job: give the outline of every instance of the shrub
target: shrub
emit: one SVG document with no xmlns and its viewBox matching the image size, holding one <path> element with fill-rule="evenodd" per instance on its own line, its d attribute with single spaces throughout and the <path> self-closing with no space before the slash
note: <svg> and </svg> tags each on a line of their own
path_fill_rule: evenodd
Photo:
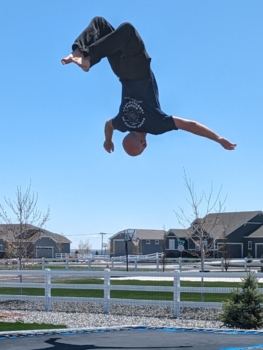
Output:
<svg viewBox="0 0 263 350">
<path fill-rule="evenodd" d="M 247 255 L 247 260 L 248 258 L 247 262 L 250 263 L 252 262 L 252 256 L 249 252 Z"/>
<path fill-rule="evenodd" d="M 231 293 L 230 299 L 223 303 L 223 307 L 222 312 L 219 317 L 222 322 L 224 326 L 231 328 L 248 329 L 257 329 L 263 327 L 263 308 L 261 304 L 263 300 L 261 295 L 258 290 L 258 281 L 255 274 L 249 271 L 246 278 L 242 279 L 242 290 L 234 289 Z"/>
</svg>

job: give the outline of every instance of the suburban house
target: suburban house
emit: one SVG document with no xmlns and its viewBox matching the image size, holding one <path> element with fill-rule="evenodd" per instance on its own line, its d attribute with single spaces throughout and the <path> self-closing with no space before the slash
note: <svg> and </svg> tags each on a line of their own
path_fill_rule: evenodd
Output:
<svg viewBox="0 0 263 350">
<path fill-rule="evenodd" d="M 140 229 L 136 229 L 136 234 L 139 239 L 139 243 L 137 247 L 130 241 L 127 245 L 128 250 L 128 254 L 132 255 L 134 254 L 139 255 L 143 254 L 143 255 L 162 252 L 164 248 L 163 246 L 165 231 L 163 230 Z M 110 237 L 111 255 L 114 256 L 123 256 L 126 254 L 125 247 L 125 239 L 124 241 L 125 234 L 125 230 L 123 230 Z"/>
<path fill-rule="evenodd" d="M 128 254 L 143 254 L 143 255 L 162 252 L 168 257 L 185 257 L 197 254 L 200 250 L 200 244 L 198 232 L 202 229 L 203 239 L 203 243 L 209 256 L 214 257 L 220 257 L 227 253 L 229 258 L 241 258 L 245 257 L 249 254 L 255 258 L 260 258 L 263 253 L 263 211 L 247 211 L 245 212 L 235 212 L 213 213 L 194 221 L 189 228 L 185 229 L 153 230 L 141 229 L 135 230 L 139 239 L 139 244 L 137 248 L 130 241 L 128 244 Z M 113 256 L 118 256 L 125 255 L 125 246 L 124 235 L 125 229 L 110 237 L 111 251 Z"/>
<path fill-rule="evenodd" d="M 211 229 L 211 234 L 215 240 L 215 246 L 220 257 L 220 246 L 225 245 L 228 249 L 230 258 L 246 257 L 249 252 L 251 256 L 258 259 L 263 253 L 263 211 L 251 211 L 249 212 L 223 213 L 219 216 L 217 225 Z M 211 226 L 212 216 L 216 214 L 210 214 L 210 224 Z"/>
<path fill-rule="evenodd" d="M 7 257 L 17 257 L 20 252 L 22 257 L 40 258 L 44 257 L 49 258 L 55 258 L 57 253 L 61 253 L 70 254 L 70 245 L 71 241 L 61 234 L 53 233 L 44 229 L 40 229 L 32 225 L 27 225 L 27 229 L 20 233 L 20 227 L 17 223 L 12 225 L 0 225 L 0 258 Z"/>
<path fill-rule="evenodd" d="M 198 243 L 198 230 L 203 232 L 203 242 L 209 255 L 213 257 L 221 257 L 225 252 L 231 258 L 241 258 L 245 257 L 249 254 L 255 258 L 259 258 L 263 252 L 263 211 L 252 211 L 250 212 L 238 212 L 212 213 L 203 218 L 194 221 L 190 227 L 184 230 L 170 229 L 166 236 L 166 248 L 169 252 L 171 256 L 181 256 L 178 247 L 178 242 L 184 245 L 184 249 L 183 256 L 188 256 L 200 249 Z"/>
<path fill-rule="evenodd" d="M 185 229 L 171 229 L 166 233 L 165 238 L 165 253 L 167 257 L 177 257 L 181 256 L 184 257 L 187 255 L 185 251 L 183 251 L 182 254 L 179 250 L 179 245 L 183 245 L 184 249 L 189 249 L 189 244 L 191 247 L 191 242 L 188 241 L 189 232 Z"/>
</svg>

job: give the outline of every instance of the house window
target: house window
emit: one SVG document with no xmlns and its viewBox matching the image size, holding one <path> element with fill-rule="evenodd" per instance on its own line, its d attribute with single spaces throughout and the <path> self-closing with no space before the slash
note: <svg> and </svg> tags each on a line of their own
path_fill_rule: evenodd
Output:
<svg viewBox="0 0 263 350">
<path fill-rule="evenodd" d="M 175 240 L 173 239 L 169 239 L 169 250 L 175 250 Z"/>
<path fill-rule="evenodd" d="M 159 240 L 155 240 L 155 244 L 158 245 L 159 245 Z"/>
<path fill-rule="evenodd" d="M 207 241 L 203 241 L 203 246 L 206 248 L 208 244 L 208 242 Z"/>
<path fill-rule="evenodd" d="M 150 244 L 152 242 L 150 240 L 146 240 L 146 244 Z"/>
<path fill-rule="evenodd" d="M 248 250 L 252 250 L 252 241 L 248 241 Z"/>
<path fill-rule="evenodd" d="M 0 244 L 0 251 L 3 251 L 3 244 Z"/>
</svg>

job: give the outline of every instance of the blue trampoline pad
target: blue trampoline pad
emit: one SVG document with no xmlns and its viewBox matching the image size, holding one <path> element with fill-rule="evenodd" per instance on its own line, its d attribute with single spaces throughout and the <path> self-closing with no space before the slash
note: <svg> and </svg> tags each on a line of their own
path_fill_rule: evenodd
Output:
<svg viewBox="0 0 263 350">
<path fill-rule="evenodd" d="M 76 331 L 44 333 L 27 334 L 22 332 L 6 336 L 0 334 L 0 349 L 7 350 L 85 350 L 93 349 L 108 350 L 133 350 L 137 349 L 144 350 L 156 349 L 161 350 L 169 349 L 182 350 L 263 350 L 263 333 L 255 332 L 230 332 L 207 330 L 208 331 L 197 330 L 165 328 L 160 328 L 152 329 L 144 327 L 139 327 L 135 328 L 125 328 L 116 330 L 106 329 L 108 330 Z"/>
</svg>

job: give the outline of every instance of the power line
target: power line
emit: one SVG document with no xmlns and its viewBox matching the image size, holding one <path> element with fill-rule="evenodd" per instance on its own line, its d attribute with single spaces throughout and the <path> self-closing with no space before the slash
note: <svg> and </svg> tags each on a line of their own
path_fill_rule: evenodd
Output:
<svg viewBox="0 0 263 350">
<path fill-rule="evenodd" d="M 99 234 L 100 234 L 102 233 L 88 234 L 85 233 L 81 234 L 69 234 L 65 235 L 66 237 L 79 236 L 89 236 L 87 235 L 92 236 L 98 238 L 99 238 Z M 103 234 L 108 235 L 112 235 L 114 234 L 108 233 L 104 233 Z"/>
</svg>

